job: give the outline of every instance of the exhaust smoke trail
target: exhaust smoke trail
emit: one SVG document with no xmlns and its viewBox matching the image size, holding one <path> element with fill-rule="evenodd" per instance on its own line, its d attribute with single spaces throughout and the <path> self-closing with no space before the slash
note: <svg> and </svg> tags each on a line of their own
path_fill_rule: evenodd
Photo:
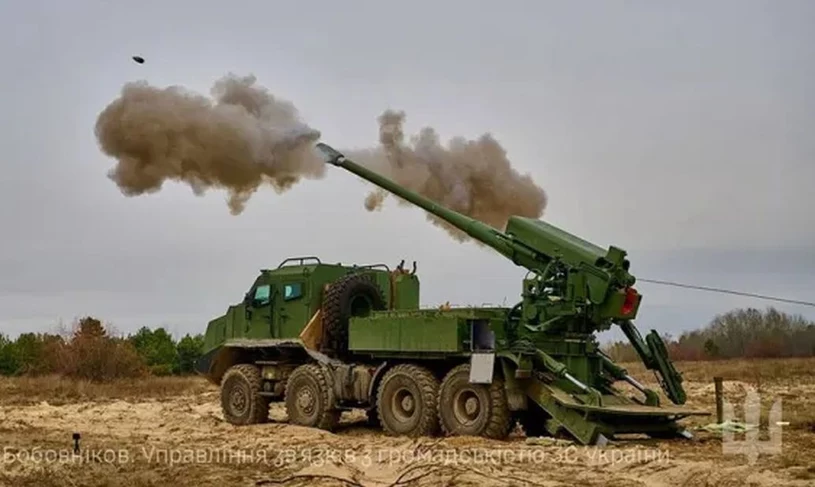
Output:
<svg viewBox="0 0 815 487">
<path fill-rule="evenodd" d="M 304 179 L 321 179 L 325 173 L 325 163 L 313 147 L 322 134 L 301 120 L 296 106 L 257 85 L 255 76 L 240 77 L 230 74 L 215 82 L 209 98 L 177 86 L 160 89 L 143 82 L 127 83 L 120 93 L 98 116 L 95 133 L 102 151 L 118 162 L 108 175 L 126 196 L 135 196 L 159 191 L 167 180 L 187 183 L 198 196 L 210 188 L 227 189 L 229 196 L 228 204 L 232 215 L 241 213 L 252 194 L 265 184 L 281 194 Z M 521 175 L 512 166 L 499 142 L 487 133 L 474 141 L 457 136 L 444 146 L 433 128 L 424 128 L 407 143 L 404 132 L 405 112 L 387 110 L 379 118 L 379 144 L 368 149 L 344 151 L 350 158 L 439 203 L 502 230 L 511 215 L 541 218 L 547 203 L 546 193 L 527 175 Z M 365 208 L 370 211 L 381 210 L 387 194 L 378 188 L 365 197 Z M 428 219 L 443 228 L 460 242 L 469 239 L 463 233 L 428 214 Z"/>
</svg>

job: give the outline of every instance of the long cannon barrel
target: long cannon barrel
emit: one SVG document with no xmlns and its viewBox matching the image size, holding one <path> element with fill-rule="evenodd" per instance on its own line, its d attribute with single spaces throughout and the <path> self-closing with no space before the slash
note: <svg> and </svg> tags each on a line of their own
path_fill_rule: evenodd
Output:
<svg viewBox="0 0 815 487">
<path fill-rule="evenodd" d="M 436 203 L 431 200 L 355 163 L 340 152 L 324 143 L 318 143 L 315 147 L 325 155 L 328 163 L 345 169 L 409 202 L 442 219 L 477 240 L 494 249 L 511 260 L 516 264 L 529 269 L 542 270 L 549 261 L 544 256 L 500 231 L 475 219 L 468 217 Z"/>
</svg>

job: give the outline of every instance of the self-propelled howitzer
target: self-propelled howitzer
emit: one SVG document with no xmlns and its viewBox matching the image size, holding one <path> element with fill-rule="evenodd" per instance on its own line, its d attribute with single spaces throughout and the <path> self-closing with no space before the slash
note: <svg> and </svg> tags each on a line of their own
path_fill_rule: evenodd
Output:
<svg viewBox="0 0 815 487">
<path fill-rule="evenodd" d="M 706 413 L 672 405 L 661 405 L 658 393 L 638 383 L 601 351 L 594 333 L 616 324 L 622 328 L 649 369 L 655 371 L 667 396 L 677 405 L 685 402 L 680 377 L 672 367 L 663 343 L 654 330 L 643 341 L 632 323 L 641 304 L 624 250 L 614 247 L 603 249 L 544 222 L 519 216 L 511 217 L 503 231 L 453 211 L 355 163 L 325 144 L 317 145 L 329 162 L 353 173 L 440 218 L 528 271 L 522 285 L 520 302 L 512 307 L 421 307 L 416 263 L 410 272 L 400 263 L 394 270 L 384 264 L 331 264 L 315 256 L 285 258 L 274 268 L 262 268 L 240 300 L 208 322 L 203 353 L 195 368 L 221 389 L 221 405 L 226 422 L 243 425 L 267 422 L 271 402 L 283 402 L 290 423 L 328 430 L 335 429 L 344 410 L 363 408 L 369 423 L 391 435 L 432 436 L 439 433 L 505 439 L 519 422 L 528 436 L 566 435 L 583 444 L 602 444 L 624 433 L 641 433 L 656 437 L 687 436 L 677 421 L 686 416 Z M 623 380 L 640 391 L 642 397 L 628 397 L 614 385 Z"/>
<path fill-rule="evenodd" d="M 564 381 L 564 388 L 585 393 L 589 402 L 599 406 L 612 390 L 609 383 L 615 380 L 625 380 L 646 395 L 645 405 L 659 406 L 658 396 L 629 376 L 625 370 L 615 364 L 600 350 L 594 334 L 617 324 L 631 341 L 647 368 L 659 374 L 658 379 L 668 398 L 676 404 L 684 404 L 685 398 L 681 376 L 673 367 L 664 344 L 657 332 L 653 331 L 643 340 L 631 321 L 636 317 L 642 297 L 633 287 L 636 279 L 629 271 L 630 263 L 624 250 L 614 246 L 605 249 L 540 220 L 511 215 L 503 232 L 479 221 L 449 209 L 352 161 L 328 145 L 320 143 L 316 146 L 325 156 L 328 163 L 343 168 L 440 218 L 484 245 L 488 246 L 529 271 L 523 281 L 522 300 L 506 314 L 506 354 L 513 354 L 518 363 L 524 362 L 519 357 L 532 351 L 533 360 Z"/>
</svg>

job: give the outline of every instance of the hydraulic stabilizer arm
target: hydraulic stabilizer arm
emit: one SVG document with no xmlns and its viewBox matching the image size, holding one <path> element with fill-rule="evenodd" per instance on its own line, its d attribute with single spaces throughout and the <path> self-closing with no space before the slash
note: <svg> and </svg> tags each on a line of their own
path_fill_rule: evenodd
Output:
<svg viewBox="0 0 815 487">
<path fill-rule="evenodd" d="M 630 384 L 644 395 L 645 395 L 645 405 L 659 407 L 659 397 L 653 390 L 649 389 L 640 383 L 635 379 L 629 375 L 626 369 L 616 364 L 603 351 L 598 351 L 604 367 L 614 379 L 624 381 Z"/>
<path fill-rule="evenodd" d="M 567 380 L 580 391 L 588 396 L 588 402 L 593 405 L 602 406 L 602 394 L 595 389 L 585 384 L 575 377 L 570 374 L 566 365 L 558 361 L 543 351 L 537 349 L 533 357 L 538 366 L 549 371 L 556 376 Z"/>
<path fill-rule="evenodd" d="M 654 329 L 643 340 L 637 329 L 630 320 L 625 320 L 618 323 L 622 330 L 637 352 L 646 367 L 650 370 L 654 371 L 663 390 L 669 399 L 675 404 L 680 405 L 685 403 L 686 395 L 682 385 L 682 376 L 674 367 L 669 357 L 664 342 Z"/>
</svg>

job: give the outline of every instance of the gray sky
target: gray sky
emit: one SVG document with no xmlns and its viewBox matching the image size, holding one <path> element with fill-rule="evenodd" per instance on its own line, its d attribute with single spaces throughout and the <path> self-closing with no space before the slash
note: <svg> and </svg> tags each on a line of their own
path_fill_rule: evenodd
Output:
<svg viewBox="0 0 815 487">
<path fill-rule="evenodd" d="M 418 260 L 425 304 L 515 303 L 524 272 L 489 251 L 453 241 L 415 209 L 397 207 L 391 199 L 382 212 L 366 213 L 362 202 L 369 188 L 351 174 L 333 167 L 322 181 L 306 181 L 281 196 L 270 190 L 256 194 L 240 216 L 230 216 L 223 192 L 197 197 L 185 185 L 169 184 L 158 194 L 126 199 L 106 174 L 115 162 L 101 155 L 92 132 L 97 114 L 118 95 L 123 83 L 143 78 L 159 86 L 179 84 L 207 95 L 213 82 L 228 72 L 257 75 L 260 83 L 297 106 L 306 122 L 323 132 L 323 141 L 341 148 L 376 144 L 378 115 L 387 108 L 406 110 L 409 133 L 430 124 L 445 138 L 491 133 L 504 145 L 517 169 L 531 174 L 550 196 L 544 219 L 603 246 L 616 245 L 629 250 L 635 275 L 815 301 L 815 136 L 815 3 L 806 1 L 505 1 L 321 2 L 221 2 L 202 1 L 50 2 L 29 0 L 0 2 L 0 51 L 3 61 L 0 145 L 4 150 L 0 219 L 0 333 L 46 330 L 90 313 L 129 333 L 142 325 L 165 325 L 174 333 L 203 332 L 207 321 L 241 298 L 260 267 L 272 267 L 290 255 L 318 255 L 328 261 L 397 264 L 401 259 Z M 702 325 L 715 315 L 738 306 L 767 306 L 767 302 L 642 284 L 645 299 L 638 326 L 675 333 Z M 815 318 L 815 309 L 778 304 L 779 309 Z M 144 66 L 131 62 L 133 54 L 146 57 Z"/>
</svg>

